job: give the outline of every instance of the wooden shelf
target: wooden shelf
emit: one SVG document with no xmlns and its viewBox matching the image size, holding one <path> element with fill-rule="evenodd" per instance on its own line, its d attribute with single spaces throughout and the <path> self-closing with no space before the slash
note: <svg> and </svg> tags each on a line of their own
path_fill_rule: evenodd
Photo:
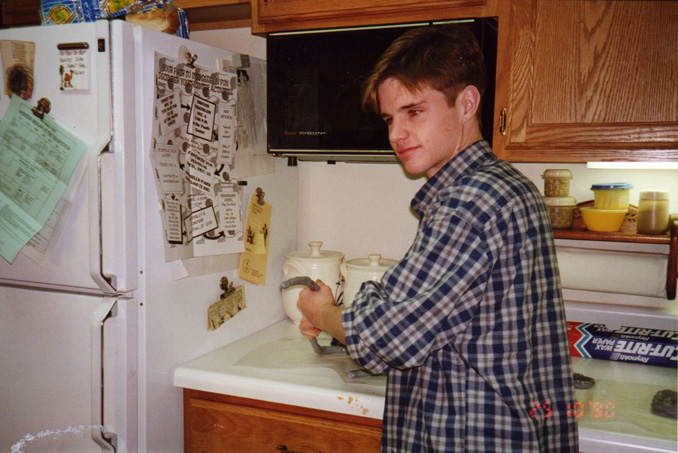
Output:
<svg viewBox="0 0 678 453">
<path fill-rule="evenodd" d="M 651 235 L 623 232 L 594 232 L 583 229 L 569 229 L 567 230 L 553 230 L 554 238 L 558 239 L 585 240 L 616 242 L 642 243 L 663 244 L 669 245 L 672 237 L 668 234 L 662 235 Z"/>
</svg>

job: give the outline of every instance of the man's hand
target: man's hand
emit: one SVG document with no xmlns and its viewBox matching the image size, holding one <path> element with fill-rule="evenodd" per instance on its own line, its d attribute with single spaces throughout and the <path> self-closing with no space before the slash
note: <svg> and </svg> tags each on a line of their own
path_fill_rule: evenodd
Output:
<svg viewBox="0 0 678 453">
<path fill-rule="evenodd" d="M 304 336 L 310 340 L 317 337 L 320 334 L 321 330 L 315 327 L 307 318 L 303 317 L 299 325 L 299 329 Z"/>
<path fill-rule="evenodd" d="M 330 287 L 324 284 L 320 279 L 316 281 L 320 288 L 318 291 L 313 291 L 309 288 L 305 288 L 300 292 L 297 306 L 301 311 L 304 317 L 299 325 L 300 330 L 303 335 L 310 339 L 316 337 L 321 330 L 329 333 L 340 342 L 345 343 L 345 336 L 341 320 L 341 309 L 335 305 L 335 301 Z"/>
</svg>

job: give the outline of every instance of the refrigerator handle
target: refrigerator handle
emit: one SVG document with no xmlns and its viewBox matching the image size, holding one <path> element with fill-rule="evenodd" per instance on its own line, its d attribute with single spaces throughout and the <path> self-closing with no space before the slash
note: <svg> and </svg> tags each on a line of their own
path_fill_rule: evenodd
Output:
<svg viewBox="0 0 678 453">
<path fill-rule="evenodd" d="M 91 439 L 101 447 L 102 451 L 117 451 L 117 434 L 113 432 L 109 432 L 105 426 L 104 413 L 105 406 L 104 395 L 104 365 L 103 361 L 104 353 L 104 325 L 106 320 L 117 315 L 117 307 L 118 299 L 114 298 L 104 298 L 97 308 L 94 312 L 91 325 L 91 370 L 92 374 L 91 383 L 91 412 L 92 420 Z"/>
<path fill-rule="evenodd" d="M 109 146 L 111 141 L 111 136 L 103 138 L 96 154 L 93 154 L 91 159 L 96 161 L 91 161 L 89 167 L 89 205 L 90 213 L 89 217 L 90 247 L 90 272 L 93 279 L 104 292 L 109 293 L 117 293 L 116 280 L 114 275 L 105 275 L 103 267 L 103 205 L 102 200 L 103 196 L 102 161 L 102 156 L 110 150 Z"/>
</svg>

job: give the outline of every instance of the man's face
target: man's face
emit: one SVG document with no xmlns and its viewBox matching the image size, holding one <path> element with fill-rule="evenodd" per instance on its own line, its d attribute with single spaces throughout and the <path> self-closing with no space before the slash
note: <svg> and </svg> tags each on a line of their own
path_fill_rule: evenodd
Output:
<svg viewBox="0 0 678 453">
<path fill-rule="evenodd" d="M 466 147 L 463 129 L 464 119 L 460 93 L 454 106 L 449 106 L 443 93 L 428 87 L 412 92 L 407 89 L 396 79 L 388 78 L 378 86 L 377 93 L 382 117 L 387 124 L 390 144 L 407 172 L 414 175 L 424 173 L 430 178 L 459 152 Z"/>
</svg>

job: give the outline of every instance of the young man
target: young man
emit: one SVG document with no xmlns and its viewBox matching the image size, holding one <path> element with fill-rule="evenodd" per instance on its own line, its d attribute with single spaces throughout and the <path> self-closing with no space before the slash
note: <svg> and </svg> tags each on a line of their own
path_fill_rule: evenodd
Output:
<svg viewBox="0 0 678 453">
<path fill-rule="evenodd" d="M 354 361 L 375 373 L 388 373 L 382 442 L 384 452 L 577 452 L 577 425 L 566 409 L 575 401 L 560 283 L 553 240 L 547 212 L 541 196 L 532 183 L 509 164 L 497 159 L 480 134 L 479 110 L 486 79 L 482 54 L 473 35 L 466 29 L 415 28 L 395 41 L 379 60 L 364 88 L 364 104 L 373 107 L 387 123 L 390 143 L 408 174 L 425 174 L 429 178 L 411 202 L 421 219 L 417 235 L 405 258 L 383 275 L 382 284 L 365 282 L 350 308 L 335 307 L 329 286 L 321 285 L 320 291 L 302 290 L 298 304 L 305 317 L 299 327 L 309 339 L 324 330 L 346 344 Z"/>
</svg>

